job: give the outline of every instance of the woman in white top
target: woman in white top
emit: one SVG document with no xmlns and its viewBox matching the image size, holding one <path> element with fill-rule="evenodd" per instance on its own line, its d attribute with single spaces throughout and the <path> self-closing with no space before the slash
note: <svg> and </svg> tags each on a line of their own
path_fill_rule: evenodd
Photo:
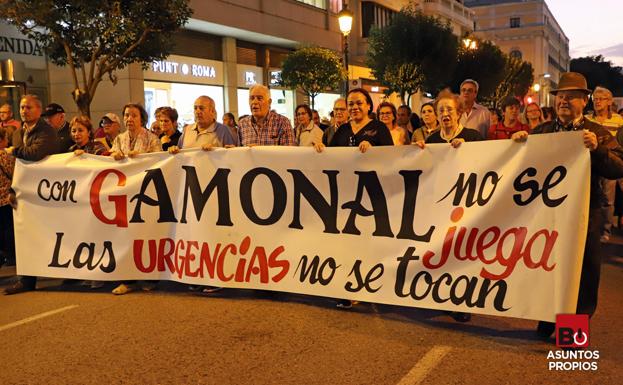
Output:
<svg viewBox="0 0 623 385">
<path fill-rule="evenodd" d="M 295 110 L 296 120 L 296 143 L 300 146 L 312 146 L 317 143 L 321 143 L 323 132 L 312 120 L 312 112 L 309 106 L 304 104 L 298 105 Z"/>
<path fill-rule="evenodd" d="M 116 160 L 120 160 L 126 157 L 133 157 L 139 154 L 162 151 L 160 140 L 157 136 L 144 127 L 147 122 L 147 113 L 143 107 L 139 104 L 129 103 L 124 106 L 123 111 L 123 120 L 127 131 L 120 134 L 114 139 L 111 151 L 111 156 Z"/>
<path fill-rule="evenodd" d="M 129 103 L 124 106 L 123 111 L 123 120 L 127 131 L 118 135 L 113 142 L 111 150 L 111 156 L 116 160 L 124 159 L 126 156 L 133 157 L 139 154 L 162 151 L 161 147 L 161 143 L 158 137 L 143 126 L 147 123 L 148 114 L 140 104 Z M 111 292 L 117 295 L 122 295 L 130 292 L 136 290 L 136 281 L 124 281 Z M 143 290 L 153 290 L 158 281 L 145 281 L 141 282 Z"/>
</svg>

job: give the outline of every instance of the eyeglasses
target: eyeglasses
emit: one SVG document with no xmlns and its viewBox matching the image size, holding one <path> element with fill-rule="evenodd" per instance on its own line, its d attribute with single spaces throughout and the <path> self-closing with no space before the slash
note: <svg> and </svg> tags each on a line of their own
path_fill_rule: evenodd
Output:
<svg viewBox="0 0 623 385">
<path fill-rule="evenodd" d="M 385 116 L 392 115 L 394 114 L 391 112 L 381 112 L 377 115 L 381 116 Z"/>
<path fill-rule="evenodd" d="M 609 101 L 610 99 L 611 98 L 603 97 L 593 97 L 593 100 L 598 102 L 605 101 Z"/>
</svg>

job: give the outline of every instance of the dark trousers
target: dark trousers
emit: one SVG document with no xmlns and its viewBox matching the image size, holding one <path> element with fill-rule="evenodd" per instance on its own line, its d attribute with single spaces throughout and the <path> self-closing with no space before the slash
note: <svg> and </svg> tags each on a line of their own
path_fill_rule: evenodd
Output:
<svg viewBox="0 0 623 385">
<path fill-rule="evenodd" d="M 7 263 L 11 264 L 15 264 L 15 247 L 14 238 L 13 215 L 13 210 L 10 205 L 0 206 L 0 257 L 5 258 Z"/>
<path fill-rule="evenodd" d="M 601 259 L 602 249 L 600 239 L 602 223 L 600 215 L 599 209 L 591 209 L 589 212 L 588 232 L 585 246 L 578 298 L 577 308 L 576 313 L 583 314 L 593 315 L 597 307 L 599 283 L 600 279 Z"/>
</svg>

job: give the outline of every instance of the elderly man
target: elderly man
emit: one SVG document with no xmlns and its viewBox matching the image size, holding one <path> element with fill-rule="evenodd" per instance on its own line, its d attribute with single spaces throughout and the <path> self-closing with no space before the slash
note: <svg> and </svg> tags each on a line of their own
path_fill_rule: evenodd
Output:
<svg viewBox="0 0 623 385">
<path fill-rule="evenodd" d="M 324 131 L 322 141 L 325 146 L 328 146 L 332 139 L 334 134 L 341 125 L 347 123 L 349 118 L 346 99 L 342 98 L 335 99 L 333 110 L 333 121 L 335 122 Z"/>
<path fill-rule="evenodd" d="M 177 146 L 169 146 L 168 151 L 172 154 L 177 154 L 181 148 L 201 148 L 206 151 L 212 150 L 215 147 L 236 147 L 239 143 L 237 137 L 233 137 L 230 129 L 226 126 L 220 123 L 216 122 L 216 112 L 214 100 L 208 96 L 199 96 L 194 103 L 195 124 L 185 125 Z M 197 290 L 201 289 L 205 293 L 212 293 L 221 290 L 221 287 L 213 286 L 197 286 L 192 285 L 188 286 L 191 290 Z"/>
<path fill-rule="evenodd" d="M 233 137 L 228 127 L 220 123 L 216 122 L 216 112 L 214 100 L 208 96 L 201 95 L 195 100 L 193 108 L 194 109 L 195 123 L 191 124 L 185 126 L 182 134 L 178 141 L 178 145 L 169 147 L 168 151 L 174 154 L 183 148 L 191 148 L 198 147 L 208 151 L 214 147 L 230 147 L 238 145 L 238 139 Z"/>
<path fill-rule="evenodd" d="M 12 108 L 10 104 L 3 104 L 0 108 L 0 127 L 4 127 L 6 130 L 6 134 L 8 141 L 9 147 L 12 143 L 12 137 L 14 132 L 21 127 L 21 123 L 13 118 L 13 112 Z"/>
<path fill-rule="evenodd" d="M 62 106 L 56 103 L 52 103 L 47 106 L 42 114 L 42 116 L 46 118 L 48 124 L 57 130 L 58 152 L 63 153 L 68 152 L 70 147 L 74 145 L 74 143 L 71 137 L 69 124 L 65 119 L 65 112 Z"/>
<path fill-rule="evenodd" d="M 251 87 L 249 91 L 249 102 L 252 115 L 240 119 L 239 124 L 240 145 L 245 146 L 268 145 L 296 145 L 294 137 L 294 133 L 289 119 L 270 110 L 270 106 L 272 102 L 269 90 L 266 86 L 257 84 Z"/>
<path fill-rule="evenodd" d="M 611 91 L 602 87 L 596 87 L 592 96 L 594 107 L 594 112 L 585 117 L 590 120 L 600 124 L 610 132 L 615 138 L 619 138 L 620 132 L 623 128 L 623 117 L 616 113 L 613 113 L 611 109 L 613 104 L 613 95 Z M 614 206 L 616 187 L 616 181 L 606 179 L 602 179 L 602 188 L 606 196 L 607 201 L 604 201 L 603 213 L 604 217 L 604 224 L 602 229 L 601 238 L 601 242 L 608 242 L 610 239 L 612 228 L 615 222 L 614 213 Z"/>
<path fill-rule="evenodd" d="M 464 105 L 464 110 L 459 121 L 464 127 L 478 130 L 481 134 L 483 138 L 487 138 L 490 125 L 490 113 L 488 109 L 480 104 L 476 103 L 477 96 L 479 88 L 479 84 L 474 79 L 465 79 L 460 86 L 460 98 Z"/>
<path fill-rule="evenodd" d="M 545 122 L 533 129 L 532 134 L 553 133 L 569 131 L 583 131 L 583 143 L 590 150 L 591 164 L 590 199 L 588 229 L 584 252 L 577 306 L 577 313 L 592 316 L 596 309 L 600 276 L 601 256 L 600 234 L 602 219 L 601 211 L 604 194 L 600 184 L 600 178 L 614 179 L 623 177 L 623 151 L 611 134 L 601 126 L 585 118 L 582 114 L 587 103 L 590 92 L 587 88 L 587 82 L 583 75 L 573 72 L 568 72 L 561 75 L 558 88 L 551 91 L 555 96 L 555 106 L 558 117 L 555 121 Z M 543 339 L 548 339 L 555 330 L 555 324 L 548 322 L 539 322 L 537 332 Z M 514 141 L 525 141 L 528 137 L 528 132 L 520 131 L 511 136 Z"/>
<path fill-rule="evenodd" d="M 41 119 L 42 107 L 40 100 L 34 95 L 24 95 L 20 102 L 20 113 L 23 124 L 23 128 L 16 132 L 14 146 L 6 149 L 9 154 L 13 154 L 17 158 L 32 161 L 39 161 L 47 156 L 57 152 L 57 131 Z M 37 278 L 30 276 L 20 276 L 18 282 L 4 291 L 8 295 L 35 290 Z"/>
</svg>

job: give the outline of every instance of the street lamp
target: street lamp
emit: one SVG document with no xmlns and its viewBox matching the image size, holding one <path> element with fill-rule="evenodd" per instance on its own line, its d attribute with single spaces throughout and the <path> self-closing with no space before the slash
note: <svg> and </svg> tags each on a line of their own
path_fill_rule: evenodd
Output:
<svg viewBox="0 0 623 385">
<path fill-rule="evenodd" d="M 344 58 L 344 65 L 346 72 L 346 78 L 344 84 L 344 97 L 348 92 L 349 88 L 348 69 L 348 36 L 350 33 L 352 28 L 353 14 L 348 10 L 346 2 L 344 2 L 342 10 L 338 14 L 339 27 L 341 32 L 343 36 L 344 48 L 343 52 Z"/>
<path fill-rule="evenodd" d="M 538 74 L 537 81 L 533 86 L 533 90 L 538 93 L 538 97 L 540 106 L 546 106 L 550 104 L 542 98 L 545 86 L 544 88 L 543 84 L 542 84 L 545 79 L 548 79 L 552 76 L 548 73 L 544 73 L 539 75 Z M 547 99 L 547 94 L 545 94 L 545 95 Z"/>
</svg>

